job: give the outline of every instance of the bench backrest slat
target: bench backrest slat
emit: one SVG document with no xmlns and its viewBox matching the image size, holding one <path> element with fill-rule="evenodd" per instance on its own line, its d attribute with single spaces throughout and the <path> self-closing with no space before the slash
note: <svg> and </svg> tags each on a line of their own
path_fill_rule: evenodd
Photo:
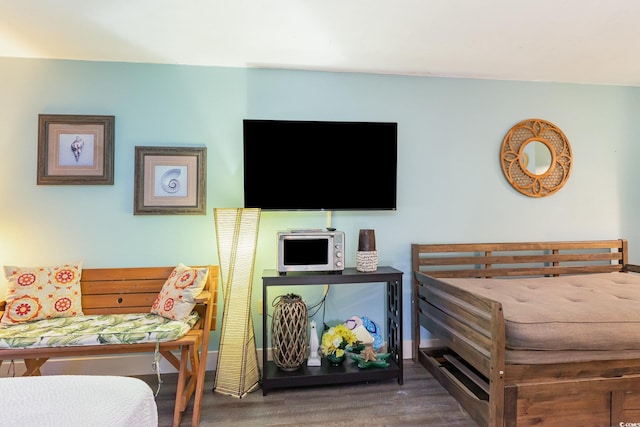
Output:
<svg viewBox="0 0 640 427">
<path fill-rule="evenodd" d="M 103 295 L 111 293 L 123 293 L 122 285 L 123 281 L 107 281 L 103 280 L 97 281 L 86 281 L 82 280 L 81 283 L 83 295 Z M 146 280 L 142 279 L 126 280 L 126 293 L 157 293 L 162 287 L 166 279 L 150 279 Z"/>
<path fill-rule="evenodd" d="M 96 314 L 92 312 L 95 309 L 120 309 L 124 312 L 148 312 L 159 292 L 154 293 L 119 293 L 103 295 L 82 295 L 82 302 L 83 312 L 86 314 Z"/>
</svg>

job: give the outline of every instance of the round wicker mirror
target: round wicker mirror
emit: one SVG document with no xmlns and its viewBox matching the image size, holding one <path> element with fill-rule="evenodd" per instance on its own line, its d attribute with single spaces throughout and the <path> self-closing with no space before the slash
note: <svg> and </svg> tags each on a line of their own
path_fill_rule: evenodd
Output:
<svg viewBox="0 0 640 427">
<path fill-rule="evenodd" d="M 500 159 L 503 172 L 509 183 L 519 192 L 530 197 L 543 197 L 557 192 L 566 182 L 570 174 L 572 163 L 571 147 L 564 133 L 552 123 L 541 119 L 528 119 L 520 122 L 511 128 L 504 138 L 501 146 Z"/>
</svg>

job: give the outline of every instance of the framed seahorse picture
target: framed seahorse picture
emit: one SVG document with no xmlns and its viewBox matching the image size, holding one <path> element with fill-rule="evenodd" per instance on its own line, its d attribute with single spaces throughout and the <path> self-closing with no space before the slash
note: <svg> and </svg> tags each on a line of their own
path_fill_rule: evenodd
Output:
<svg viewBox="0 0 640 427">
<path fill-rule="evenodd" d="M 114 185 L 114 143 L 115 117 L 102 115 L 61 115 L 39 114 L 37 185 Z"/>
<path fill-rule="evenodd" d="M 206 214 L 206 147 L 159 147 L 135 146 L 135 153 L 134 214 L 167 215 L 192 214 Z"/>
</svg>

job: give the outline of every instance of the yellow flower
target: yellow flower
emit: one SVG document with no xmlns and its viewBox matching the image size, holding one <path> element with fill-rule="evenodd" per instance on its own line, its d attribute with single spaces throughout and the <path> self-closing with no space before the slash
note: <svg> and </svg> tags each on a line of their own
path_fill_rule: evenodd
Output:
<svg viewBox="0 0 640 427">
<path fill-rule="evenodd" d="M 348 328 L 343 324 L 339 324 L 330 328 L 322 335 L 321 348 L 323 355 L 334 353 L 339 357 L 343 356 L 347 347 L 356 344 L 357 340 L 355 333 Z"/>
</svg>

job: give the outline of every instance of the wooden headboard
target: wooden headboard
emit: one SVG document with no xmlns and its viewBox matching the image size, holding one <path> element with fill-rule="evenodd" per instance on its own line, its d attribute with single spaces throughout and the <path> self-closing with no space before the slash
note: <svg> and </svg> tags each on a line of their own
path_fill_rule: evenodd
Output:
<svg viewBox="0 0 640 427">
<path fill-rule="evenodd" d="M 621 271 L 628 262 L 626 239 L 608 240 L 548 242 L 480 243 L 450 244 L 412 244 L 412 272 L 420 271 L 435 277 L 471 277 L 478 278 L 526 276 L 553 276 Z M 412 283 L 416 283 L 415 276 Z"/>
</svg>

